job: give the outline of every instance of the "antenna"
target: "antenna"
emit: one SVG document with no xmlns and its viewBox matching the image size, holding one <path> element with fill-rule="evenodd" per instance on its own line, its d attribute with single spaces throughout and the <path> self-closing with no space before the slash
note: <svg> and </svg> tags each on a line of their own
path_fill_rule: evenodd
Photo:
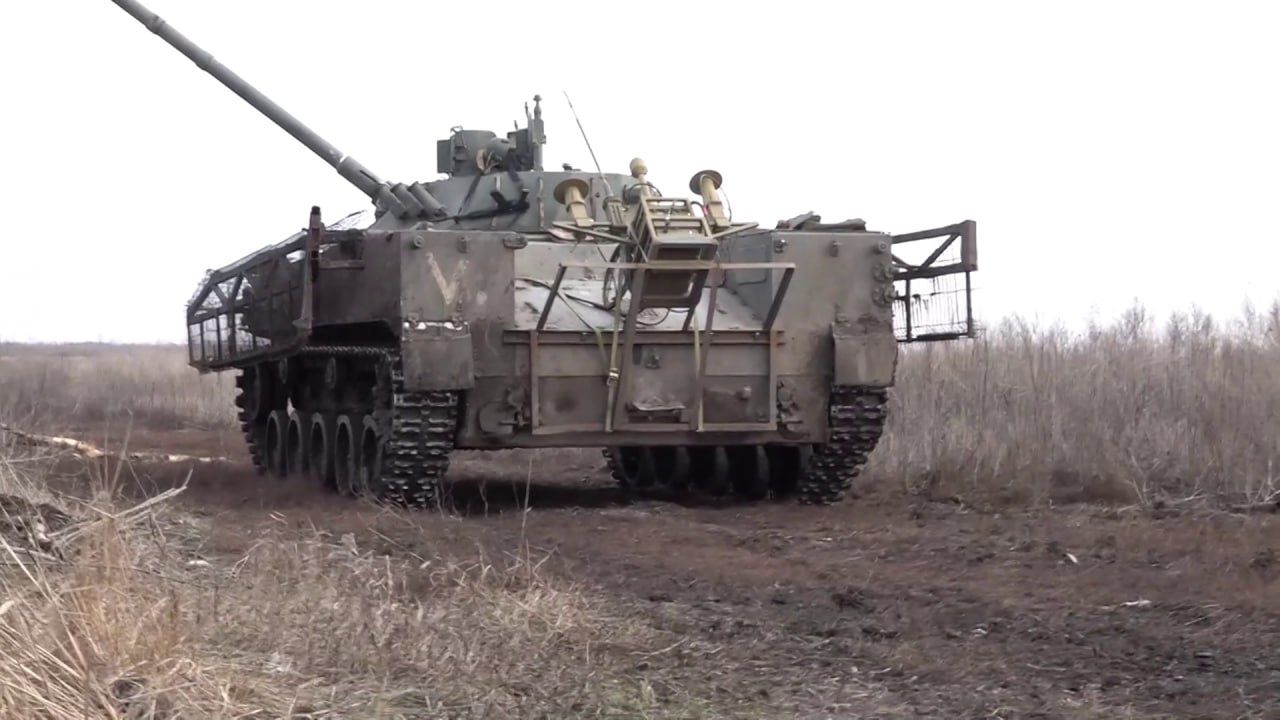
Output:
<svg viewBox="0 0 1280 720">
<path fill-rule="evenodd" d="M 575 109 L 567 91 L 563 91 L 566 100 L 591 157 L 595 166 L 598 175 L 604 184 L 609 195 L 613 195 L 612 188 L 603 173 L 600 165 L 588 138 L 585 130 Z"/>
</svg>

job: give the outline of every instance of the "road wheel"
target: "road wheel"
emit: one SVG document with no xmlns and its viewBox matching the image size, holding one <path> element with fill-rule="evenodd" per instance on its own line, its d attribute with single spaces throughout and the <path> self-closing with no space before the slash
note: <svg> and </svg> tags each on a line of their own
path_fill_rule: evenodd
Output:
<svg viewBox="0 0 1280 720">
<path fill-rule="evenodd" d="M 332 416 L 322 412 L 312 413 L 308 441 L 308 462 L 309 474 L 316 483 L 327 488 L 334 487 L 334 420 Z"/>
<path fill-rule="evenodd" d="M 769 465 L 770 490 L 774 497 L 781 498 L 793 496 L 802 476 L 806 470 L 808 459 L 813 449 L 807 445 L 771 445 L 766 447 Z"/>
<path fill-rule="evenodd" d="M 263 459 L 265 471 L 276 477 L 284 477 L 286 473 L 285 441 L 288 423 L 288 416 L 283 410 L 273 410 L 267 417 L 263 443 Z"/>
<path fill-rule="evenodd" d="M 731 479 L 735 494 L 749 500 L 761 500 L 769 495 L 770 473 L 768 460 L 763 446 L 753 445 L 728 447 L 726 451 L 729 462 Z"/>
<path fill-rule="evenodd" d="M 381 496 L 383 484 L 382 478 L 383 452 L 383 443 L 378 430 L 377 421 L 370 415 L 366 414 L 362 418 L 355 491 L 359 494 L 377 498 Z"/>
<path fill-rule="evenodd" d="M 652 486 L 655 481 L 653 458 L 648 448 L 638 447 L 615 447 L 605 450 L 605 455 L 611 474 L 621 487 L 631 489 L 644 489 Z"/>
<path fill-rule="evenodd" d="M 674 491 L 681 491 L 687 489 L 689 483 L 691 462 L 688 449 L 681 446 L 660 446 L 651 448 L 654 475 L 658 483 Z"/>
<path fill-rule="evenodd" d="M 304 475 L 307 471 L 306 432 L 303 421 L 306 415 L 294 410 L 289 413 L 285 436 L 285 454 L 286 474 L 294 476 Z"/>
<path fill-rule="evenodd" d="M 333 463 L 334 485 L 338 492 L 345 495 L 354 495 L 357 489 L 356 480 L 358 461 L 358 449 L 350 417 L 346 414 L 337 416 L 335 424 L 334 438 Z"/>
<path fill-rule="evenodd" d="M 732 484 L 730 480 L 728 456 L 724 447 L 695 447 L 690 450 L 692 480 L 697 488 L 713 496 L 721 496 L 728 495 L 732 490 Z"/>
</svg>

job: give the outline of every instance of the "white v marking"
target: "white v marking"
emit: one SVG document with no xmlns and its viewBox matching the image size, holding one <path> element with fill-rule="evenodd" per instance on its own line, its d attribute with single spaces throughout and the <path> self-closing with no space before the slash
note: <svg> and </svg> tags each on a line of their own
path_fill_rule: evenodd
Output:
<svg viewBox="0 0 1280 720">
<path fill-rule="evenodd" d="M 456 298 L 462 277 L 465 273 L 467 261 L 463 258 L 459 261 L 450 278 L 446 280 L 442 270 L 434 255 L 428 254 L 427 260 L 432 276 L 439 288 L 446 306 L 452 306 Z"/>
</svg>

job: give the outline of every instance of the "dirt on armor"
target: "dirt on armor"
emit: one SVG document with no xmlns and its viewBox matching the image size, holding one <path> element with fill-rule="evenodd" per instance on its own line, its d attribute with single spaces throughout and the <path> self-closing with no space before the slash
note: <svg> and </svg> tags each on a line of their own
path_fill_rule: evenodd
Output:
<svg viewBox="0 0 1280 720">
<path fill-rule="evenodd" d="M 211 552 L 237 553 L 253 542 L 258 531 L 283 522 L 349 534 L 390 554 L 464 551 L 480 547 L 493 554 L 525 550 L 550 555 L 545 567 L 585 584 L 672 637 L 672 647 L 637 664 L 634 672 L 654 675 L 656 693 L 672 683 L 710 689 L 718 704 L 701 717 L 1280 718 L 1280 516 L 1195 512 L 1175 514 L 1080 505 L 1045 509 L 971 507 L 960 500 L 926 501 L 906 495 L 887 478 L 863 478 L 845 502 L 827 507 L 766 503 L 746 506 L 691 498 L 633 497 L 612 486 L 598 450 L 458 454 L 444 489 L 450 511 L 388 511 L 293 480 L 275 480 L 253 473 L 233 433 L 172 439 L 185 449 L 202 442 L 214 454 L 234 456 L 230 463 L 136 468 L 147 492 L 171 485 L 194 473 L 182 500 L 191 511 L 214 518 Z M 162 450 L 163 436 L 152 434 L 134 441 Z"/>
</svg>

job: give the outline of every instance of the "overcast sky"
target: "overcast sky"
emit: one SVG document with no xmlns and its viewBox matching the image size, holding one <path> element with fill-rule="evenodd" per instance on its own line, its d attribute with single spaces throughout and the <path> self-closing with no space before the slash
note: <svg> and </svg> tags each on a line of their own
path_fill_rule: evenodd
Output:
<svg viewBox="0 0 1280 720">
<path fill-rule="evenodd" d="M 645 157 L 658 187 L 682 195 L 694 170 L 720 169 L 736 218 L 766 225 L 810 209 L 831 220 L 862 216 L 874 228 L 898 233 L 974 218 L 979 228 L 978 308 L 987 322 L 1012 313 L 1070 323 L 1113 316 L 1138 298 L 1159 315 L 1194 304 L 1221 316 L 1280 297 L 1280 235 L 1274 223 L 1280 188 L 1280 46 L 1273 4 L 1226 2 L 779 2 L 761 4 L 677 2 L 595 3 L 242 0 L 150 0 L 148 6 L 338 146 L 385 178 L 403 181 L 435 179 L 435 140 L 456 125 L 506 131 L 535 92 L 546 97 L 547 166 L 591 164 L 563 98 L 569 91 L 605 169 L 624 173 L 631 156 Z M 306 150 L 106 0 L 0 3 L 0 201 L 5 224 L 0 261 L 0 340 L 182 340 L 184 306 L 204 272 L 291 234 L 317 203 L 330 219 L 367 206 L 366 198 Z"/>
</svg>

